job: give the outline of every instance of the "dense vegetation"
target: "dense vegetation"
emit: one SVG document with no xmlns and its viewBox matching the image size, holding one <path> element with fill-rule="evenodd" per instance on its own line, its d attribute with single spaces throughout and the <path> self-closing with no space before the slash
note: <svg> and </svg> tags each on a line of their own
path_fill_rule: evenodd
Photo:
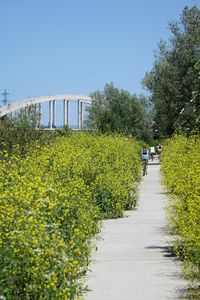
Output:
<svg viewBox="0 0 200 300">
<path fill-rule="evenodd" d="M 196 134 L 189 137 L 181 136 L 175 136 L 167 141 L 165 145 L 165 150 L 162 157 L 162 169 L 164 176 L 164 182 L 172 196 L 169 205 L 169 212 L 170 222 L 174 234 L 176 234 L 176 242 L 175 249 L 178 256 L 184 259 L 185 271 L 186 275 L 193 280 L 200 280 L 200 151 L 199 153 L 200 145 L 200 135 Z"/>
<path fill-rule="evenodd" d="M 5 149 L 1 154 L 0 177 L 0 266 L 1 298 L 21 300 L 58 299 L 76 299 L 82 294 L 84 289 L 81 280 L 87 269 L 91 247 L 91 239 L 99 230 L 97 221 L 101 218 L 114 218 L 123 216 L 124 210 L 134 207 L 136 200 L 136 186 L 139 180 L 140 166 L 136 144 L 132 139 L 114 136 L 94 136 L 87 134 L 72 134 L 65 137 L 60 137 L 48 146 L 35 146 L 22 158 L 17 155 L 19 146 L 15 147 L 10 157 Z"/>
<path fill-rule="evenodd" d="M 149 141 L 151 137 L 151 118 L 149 112 L 149 107 L 148 100 L 143 96 L 137 97 L 136 95 L 132 95 L 128 92 L 124 90 L 120 90 L 112 85 L 114 84 L 106 84 L 103 91 L 97 91 L 91 94 L 93 101 L 91 109 L 89 111 L 89 118 L 88 125 L 92 128 L 97 130 L 103 133 L 107 133 L 116 132 L 124 134 L 133 136 L 137 138 Z"/>
<path fill-rule="evenodd" d="M 16 151 L 15 145 L 18 145 L 18 154 L 25 155 L 29 150 L 31 145 L 34 145 L 34 143 L 39 140 L 40 144 L 45 144 L 54 139 L 55 133 L 51 133 L 47 135 L 41 128 L 37 129 L 38 122 L 40 116 L 36 111 L 34 106 L 31 106 L 13 116 L 9 115 L 3 116 L 5 117 L 0 118 L 0 149 L 6 150 L 9 155 Z"/>
<path fill-rule="evenodd" d="M 183 11 L 179 22 L 171 22 L 169 25 L 172 33 L 172 37 L 168 43 L 163 41 L 160 42 L 158 50 L 156 53 L 154 65 L 151 71 L 147 73 L 144 79 L 144 86 L 151 92 L 151 98 L 154 108 L 154 130 L 158 130 L 161 135 L 165 137 L 169 137 L 177 130 L 188 134 L 195 129 L 200 129 L 200 80 L 199 76 L 200 72 L 200 11 L 195 5 L 191 8 L 186 7 Z"/>
</svg>

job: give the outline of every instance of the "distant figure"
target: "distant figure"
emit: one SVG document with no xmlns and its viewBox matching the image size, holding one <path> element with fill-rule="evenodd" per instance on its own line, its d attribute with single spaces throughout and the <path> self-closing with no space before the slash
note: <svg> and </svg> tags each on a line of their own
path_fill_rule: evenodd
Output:
<svg viewBox="0 0 200 300">
<path fill-rule="evenodd" d="M 158 159 L 160 159 L 160 155 L 163 149 L 163 147 L 160 143 L 157 147 Z"/>
<path fill-rule="evenodd" d="M 150 156 L 152 160 L 153 161 L 155 153 L 155 147 L 153 146 L 151 146 L 149 152 L 150 150 Z"/>
<path fill-rule="evenodd" d="M 149 154 L 149 152 L 146 146 L 143 146 L 142 152 L 141 153 L 141 157 L 143 165 L 143 177 L 146 173 L 147 175 L 147 169 Z"/>
</svg>

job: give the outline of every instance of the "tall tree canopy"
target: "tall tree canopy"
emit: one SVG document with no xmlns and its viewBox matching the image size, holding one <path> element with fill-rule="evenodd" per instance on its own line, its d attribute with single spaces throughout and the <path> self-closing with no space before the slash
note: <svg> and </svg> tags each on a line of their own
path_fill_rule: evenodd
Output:
<svg viewBox="0 0 200 300">
<path fill-rule="evenodd" d="M 147 101 L 144 96 L 138 97 L 132 95 L 128 92 L 124 90 L 120 90 L 114 87 L 112 83 L 110 84 L 106 84 L 103 92 L 98 91 L 94 92 L 91 96 L 93 100 L 93 103 L 89 111 L 89 125 L 93 128 L 97 129 L 101 132 L 118 132 L 132 135 L 139 138 L 145 139 L 145 140 L 149 138 L 150 131 L 149 130 L 150 126 L 150 122 L 149 117 L 147 112 L 148 106 Z"/>
<path fill-rule="evenodd" d="M 178 129 L 185 131 L 190 132 L 194 129 L 200 129 L 200 11 L 196 6 L 190 7 L 192 8 L 185 7 L 182 12 L 181 17 L 179 22 L 173 22 L 169 24 L 172 35 L 169 43 L 162 41 L 159 44 L 158 50 L 155 55 L 155 61 L 152 70 L 148 73 L 146 75 L 143 81 L 144 85 L 151 93 L 151 99 L 154 105 L 155 121 L 155 126 L 163 136 L 169 136 Z"/>
</svg>

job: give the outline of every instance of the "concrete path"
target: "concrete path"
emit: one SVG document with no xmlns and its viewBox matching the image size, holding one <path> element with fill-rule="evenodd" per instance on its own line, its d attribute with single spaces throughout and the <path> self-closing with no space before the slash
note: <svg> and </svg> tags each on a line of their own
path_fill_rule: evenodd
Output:
<svg viewBox="0 0 200 300">
<path fill-rule="evenodd" d="M 179 263 L 173 256 L 170 251 L 170 237 L 164 229 L 165 223 L 165 213 L 163 208 L 165 204 L 166 197 L 160 182 L 160 164 L 148 165 L 148 175 L 144 176 L 140 186 L 139 204 L 137 210 L 126 213 L 126 218 L 116 219 L 103 221 L 102 227 L 101 238 L 97 242 L 97 251 L 92 255 L 93 262 L 88 273 L 87 282 L 88 287 L 91 291 L 86 294 L 84 300 L 164 300 L 181 299 L 187 283 L 180 278 Z"/>
</svg>

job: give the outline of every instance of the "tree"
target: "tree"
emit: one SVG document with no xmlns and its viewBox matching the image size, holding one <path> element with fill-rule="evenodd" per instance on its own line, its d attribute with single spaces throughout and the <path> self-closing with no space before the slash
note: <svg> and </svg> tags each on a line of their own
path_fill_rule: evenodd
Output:
<svg viewBox="0 0 200 300">
<path fill-rule="evenodd" d="M 185 7 L 182 12 L 181 18 L 179 22 L 173 22 L 169 24 L 172 33 L 172 37 L 169 43 L 162 41 L 159 43 L 158 50 L 155 54 L 155 61 L 152 70 L 145 75 L 143 82 L 144 86 L 151 92 L 151 100 L 154 106 L 154 115 L 156 127 L 163 136 L 170 136 L 178 129 L 185 130 L 189 132 L 196 128 L 200 130 L 200 122 L 199 118 L 200 112 L 200 82 L 199 84 L 200 76 L 200 11 L 195 5 L 191 8 Z"/>
<path fill-rule="evenodd" d="M 150 125 L 149 117 L 147 111 L 148 105 L 144 96 L 137 97 L 132 95 L 124 90 L 120 90 L 114 87 L 112 83 L 110 84 L 106 84 L 102 92 L 98 91 L 94 92 L 91 96 L 93 100 L 91 108 L 89 110 L 89 117 L 88 121 L 89 127 L 96 129 L 103 133 L 108 132 L 117 132 L 135 136 L 135 137 L 143 139 L 147 139 L 150 133 L 149 129 Z"/>
<path fill-rule="evenodd" d="M 20 112 L 14 116 L 8 115 L 5 116 L 0 119 L 0 139 L 1 147 L 5 148 L 10 154 L 13 150 L 13 146 L 18 143 L 21 154 L 23 154 L 27 151 L 27 147 L 33 142 L 39 139 L 42 133 L 40 130 L 36 129 L 40 117 L 39 115 L 33 106 L 30 106 Z"/>
</svg>

